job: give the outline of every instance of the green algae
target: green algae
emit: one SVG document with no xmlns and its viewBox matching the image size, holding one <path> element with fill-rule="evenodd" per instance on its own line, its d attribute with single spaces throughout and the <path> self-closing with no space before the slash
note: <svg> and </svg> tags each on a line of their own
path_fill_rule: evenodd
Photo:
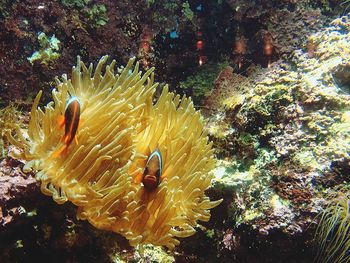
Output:
<svg viewBox="0 0 350 263">
<path fill-rule="evenodd" d="M 62 0 L 61 2 L 65 7 L 70 8 L 74 8 L 80 10 L 82 14 L 86 17 L 88 21 L 87 21 L 92 28 L 97 28 L 106 25 L 106 24 L 109 20 L 109 18 L 107 14 L 107 9 L 105 5 L 103 4 L 93 4 L 91 7 L 91 0 Z M 77 21 L 80 18 L 76 18 Z"/>
<path fill-rule="evenodd" d="M 182 12 L 185 17 L 189 20 L 192 21 L 194 16 L 194 14 L 190 7 L 190 5 L 187 0 L 186 2 L 182 3 Z"/>
<path fill-rule="evenodd" d="M 218 190 L 224 192 L 234 192 L 239 198 L 239 199 L 244 197 L 244 201 L 238 203 L 233 203 L 229 209 L 229 216 L 235 224 L 237 226 L 241 224 L 246 224 L 259 218 L 264 214 L 264 211 L 268 206 L 269 201 L 274 193 L 270 186 L 271 175 L 266 168 L 269 164 L 275 163 L 277 159 L 274 152 L 268 150 L 260 147 L 257 151 L 257 155 L 251 165 L 247 165 L 237 160 L 224 161 L 220 160 L 217 167 L 214 171 L 215 179 L 213 187 Z"/>
<path fill-rule="evenodd" d="M 250 210 L 246 210 L 243 215 L 242 219 L 243 220 L 241 221 L 246 223 L 254 220 L 257 219 L 263 215 L 264 214 L 260 211 Z"/>
<path fill-rule="evenodd" d="M 90 22 L 96 27 L 104 26 L 109 20 L 107 13 L 107 9 L 105 5 L 101 4 L 97 4 L 99 5 L 94 4 L 93 6 L 86 11 L 87 16 Z"/>
<path fill-rule="evenodd" d="M 316 157 L 314 152 L 308 147 L 304 147 L 306 148 L 300 149 L 293 157 L 293 162 L 297 164 L 302 168 L 317 168 L 319 165 L 319 163 Z"/>
<path fill-rule="evenodd" d="M 179 88 L 184 90 L 187 94 L 191 94 L 192 98 L 196 101 L 199 101 L 206 97 L 210 95 L 214 87 L 214 82 L 221 70 L 228 66 L 228 62 L 226 61 L 216 63 L 211 63 L 205 64 L 197 69 L 197 70 L 194 74 L 187 77 L 184 81 L 180 82 Z"/>
<path fill-rule="evenodd" d="M 211 238 L 209 239 L 213 239 L 215 236 L 215 230 L 213 229 L 208 229 L 205 233 L 206 237 Z"/>
<path fill-rule="evenodd" d="M 193 22 L 195 18 L 195 14 L 191 8 L 188 1 L 177 1 L 173 0 L 169 1 L 162 0 L 158 1 L 152 0 L 146 0 L 146 6 L 151 9 L 152 15 L 152 19 L 155 23 L 164 25 L 162 29 L 163 33 L 168 33 L 175 30 L 176 31 L 181 28 L 181 24 L 189 22 Z"/>
<path fill-rule="evenodd" d="M 133 261 L 134 262 L 145 262 L 145 259 L 147 262 L 156 263 L 171 263 L 175 262 L 175 261 L 174 257 L 166 252 L 163 247 L 150 245 L 145 245 L 143 248 L 141 253 L 139 253 L 138 257 L 137 255 Z"/>
<path fill-rule="evenodd" d="M 53 35 L 49 37 L 43 32 L 42 32 L 38 34 L 39 50 L 34 52 L 31 56 L 27 58 L 30 63 L 32 64 L 36 61 L 40 61 L 41 64 L 43 64 L 47 65 L 53 62 L 59 58 L 61 54 L 59 53 L 60 49 L 60 40 Z"/>
<path fill-rule="evenodd" d="M 61 0 L 61 3 L 65 6 L 71 8 L 77 8 L 81 9 L 82 8 L 91 1 L 89 0 Z"/>
<path fill-rule="evenodd" d="M 253 110 L 263 116 L 267 117 L 273 115 L 274 112 L 276 112 L 277 108 L 281 106 L 290 104 L 293 100 L 291 92 L 291 87 L 286 83 L 284 84 L 276 84 L 272 85 L 260 84 L 255 87 L 250 98 L 248 98 L 248 102 L 246 106 L 245 110 L 249 111 Z"/>
</svg>

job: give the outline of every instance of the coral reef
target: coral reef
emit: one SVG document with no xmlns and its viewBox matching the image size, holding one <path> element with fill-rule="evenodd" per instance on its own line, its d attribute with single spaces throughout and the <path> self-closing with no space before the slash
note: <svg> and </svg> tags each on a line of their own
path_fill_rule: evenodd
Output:
<svg viewBox="0 0 350 263">
<path fill-rule="evenodd" d="M 333 21 L 330 26 L 315 34 L 311 35 L 308 41 L 312 42 L 312 53 L 305 43 L 304 48 L 294 51 L 289 62 L 279 62 L 266 69 L 255 68 L 247 70 L 247 77 L 237 76 L 228 67 L 220 73 L 212 97 L 208 99 L 212 106 L 210 111 L 209 132 L 218 148 L 217 153 L 222 158 L 216 171 L 216 182 L 213 187 L 220 193 L 228 192 L 231 198 L 225 200 L 228 208 L 227 215 L 224 220 L 229 222 L 221 226 L 221 233 L 215 226 L 214 240 L 222 242 L 235 256 L 239 263 L 245 257 L 245 246 L 252 246 L 257 255 L 270 257 L 274 238 L 278 238 L 281 248 L 291 261 L 308 262 L 312 259 L 313 238 L 319 216 L 330 199 L 328 211 L 335 211 L 334 201 L 330 198 L 331 194 L 345 187 L 346 180 L 349 146 L 348 114 L 350 103 L 350 97 L 347 91 L 348 79 L 344 69 L 349 62 L 349 24 L 346 16 Z M 338 218 L 335 214 L 326 212 L 321 223 L 326 225 L 322 238 L 324 247 L 327 242 L 330 220 Z M 338 250 L 332 255 L 326 254 L 332 261 L 346 256 L 345 250 Z M 340 243 L 331 245 L 332 249 L 345 248 Z M 231 258 L 224 249 L 220 258 Z M 231 109 L 226 103 L 231 97 L 234 102 Z M 250 262 L 266 262 L 251 258 Z M 300 242 L 298 247 L 292 244 L 296 240 Z M 237 103 L 237 92 L 242 96 Z M 256 245 L 257 239 L 264 243 Z M 341 223 L 337 219 L 334 226 Z"/>
<path fill-rule="evenodd" d="M 350 171 L 349 161 L 350 89 L 349 64 L 349 16 L 335 19 L 328 28 L 324 25 L 340 14 L 346 13 L 347 1 L 301 0 L 244 1 L 240 0 L 210 1 L 153 1 L 105 1 L 67 0 L 46 2 L 38 1 L 0 1 L 0 37 L 7 41 L 0 41 L 0 74 L 1 108 L 13 100 L 18 108 L 9 107 L 0 111 L 1 152 L 0 173 L 0 190 L 4 198 L 1 204 L 0 253 L 3 262 L 39 261 L 46 257 L 51 262 L 143 262 L 279 262 L 283 257 L 288 262 L 309 262 L 316 257 L 311 248 L 315 246 L 320 258 L 331 261 L 341 261 L 347 256 L 340 241 L 347 237 L 334 235 L 342 227 L 339 214 L 346 215 L 348 175 Z M 46 104 L 50 99 L 54 76 L 68 72 L 78 53 L 84 60 L 96 62 L 102 54 L 109 54 L 121 64 L 125 64 L 130 57 L 136 55 L 145 71 L 156 65 L 155 80 L 170 84 L 170 90 L 193 96 L 195 104 L 209 120 L 205 125 L 214 144 L 214 153 L 219 159 L 214 186 L 204 192 L 212 200 L 224 199 L 222 204 L 210 210 L 211 220 L 187 228 L 189 234 L 196 230 L 196 234 L 185 238 L 173 253 L 155 246 L 145 245 L 143 253 L 129 246 L 127 239 L 115 233 L 94 228 L 88 222 L 77 220 L 75 206 L 67 202 L 59 207 L 42 195 L 32 173 L 22 174 L 23 160 L 13 160 L 7 152 L 20 153 L 19 148 L 9 147 L 4 130 L 15 130 L 14 122 L 24 122 L 12 135 L 24 133 L 27 142 L 28 111 L 39 88 L 43 89 L 42 101 Z M 124 175 L 135 172 L 134 177 L 117 183 L 126 182 L 132 194 L 140 198 L 140 167 L 145 166 L 145 158 L 158 146 L 154 142 L 151 150 L 139 144 L 130 149 L 128 158 L 118 160 L 125 163 Z M 147 124 L 158 117 L 145 118 L 137 126 L 136 113 L 147 115 L 144 104 L 132 114 L 131 124 L 138 127 L 138 133 L 122 141 L 126 144 L 144 139 Z M 133 228 L 132 242 L 150 242 L 152 237 L 138 229 L 142 224 L 142 219 L 155 214 L 139 209 L 140 217 L 134 225 L 126 226 Z M 59 202 L 63 202 L 67 193 L 49 180 L 41 173 L 45 190 Z M 91 207 L 80 204 L 79 216 L 104 229 L 112 226 L 99 226 L 101 220 Z M 179 195 L 169 182 L 161 183 L 174 201 Z M 51 139 L 56 143 L 45 153 L 54 152 L 63 145 L 58 142 L 64 133 L 60 129 L 60 136 Z M 136 207 L 141 203 L 125 206 L 127 202 L 113 203 L 122 207 L 115 215 Z M 167 139 L 153 127 L 150 131 L 166 141 L 160 149 L 169 148 Z M 153 97 L 177 101 L 178 97 L 162 96 L 159 88 Z M 79 189 L 88 196 L 101 196 L 87 189 L 86 185 Z M 313 241 L 315 230 L 319 222 L 318 241 Z M 68 196 L 78 203 L 80 199 L 70 192 Z M 78 143 L 83 144 L 85 137 L 78 134 Z M 36 60 L 28 60 L 34 53 L 41 56 Z M 90 119 L 82 116 L 82 128 Z M 194 112 L 189 101 L 185 98 L 189 111 Z M 73 142 L 69 149 L 77 150 L 78 146 Z M 153 109 L 158 115 L 161 111 L 155 104 Z M 69 191 L 76 186 L 63 184 Z M 135 162 L 126 165 L 130 155 Z M 123 229 L 113 229 L 127 236 Z M 39 165 L 34 161 L 25 167 Z M 157 222 L 158 214 L 149 221 Z M 46 107 L 37 110 L 40 116 Z M 97 198 L 101 208 L 104 201 Z M 160 230 L 153 236 L 159 239 Z M 61 114 L 66 103 L 61 103 Z M 56 108 L 52 103 L 46 109 Z M 168 125 L 182 126 L 177 122 Z M 64 86 L 64 77 L 59 83 Z"/>
</svg>

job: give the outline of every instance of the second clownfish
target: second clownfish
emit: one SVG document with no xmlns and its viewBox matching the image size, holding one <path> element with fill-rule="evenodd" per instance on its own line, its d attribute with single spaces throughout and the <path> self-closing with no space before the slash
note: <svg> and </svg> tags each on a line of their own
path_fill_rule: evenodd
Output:
<svg viewBox="0 0 350 263">
<path fill-rule="evenodd" d="M 61 127 L 65 126 L 65 132 L 63 138 L 62 136 L 62 141 L 64 144 L 64 146 L 58 150 L 53 154 L 53 158 L 59 156 L 63 153 L 67 153 L 68 148 L 73 141 L 74 140 L 78 143 L 77 141 L 76 134 L 78 130 L 80 122 L 80 117 L 81 111 L 80 113 L 81 108 L 79 99 L 77 97 L 73 97 L 68 100 L 65 110 L 64 117 L 63 115 L 59 121 L 60 128 Z"/>
<path fill-rule="evenodd" d="M 157 149 L 151 153 L 147 160 L 142 177 L 142 182 L 144 186 L 148 191 L 152 191 L 156 189 L 158 186 L 160 182 L 160 178 L 162 174 L 162 157 L 160 151 Z"/>
</svg>

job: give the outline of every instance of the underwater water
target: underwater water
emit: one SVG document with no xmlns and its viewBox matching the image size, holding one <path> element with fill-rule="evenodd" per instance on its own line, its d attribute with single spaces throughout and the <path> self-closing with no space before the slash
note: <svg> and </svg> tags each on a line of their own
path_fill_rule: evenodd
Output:
<svg viewBox="0 0 350 263">
<path fill-rule="evenodd" d="M 350 0 L 321 1 L 301 0 L 268 1 L 246 0 L 147 0 L 121 1 L 101 0 L 13 1 L 5 0 L 0 3 L 0 262 L 235 262 L 239 263 L 280 262 L 350 262 L 350 185 Z"/>
</svg>

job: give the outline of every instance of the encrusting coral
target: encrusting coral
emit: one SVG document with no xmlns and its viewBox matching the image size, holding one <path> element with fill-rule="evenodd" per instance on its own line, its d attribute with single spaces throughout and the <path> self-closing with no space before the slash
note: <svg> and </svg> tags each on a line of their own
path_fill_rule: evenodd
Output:
<svg viewBox="0 0 350 263">
<path fill-rule="evenodd" d="M 209 210 L 219 204 L 222 200 L 212 201 L 203 193 L 210 186 L 212 175 L 211 170 L 215 167 L 212 145 L 203 129 L 203 120 L 199 112 L 194 109 L 191 99 L 176 96 L 165 87 L 157 102 L 153 105 L 153 96 L 157 85 L 153 81 L 153 69 L 141 74 L 138 63 L 132 70 L 134 59 L 130 60 L 126 67 L 118 74 L 114 73 L 115 61 L 108 65 L 103 74 L 101 70 L 109 57 L 105 56 L 100 60 L 94 72 L 91 64 L 88 68 L 78 59 L 77 66 L 72 69 L 72 80 L 63 75 L 61 80 L 57 79 L 57 88 L 52 91 L 53 100 L 42 109 L 38 107 L 41 91 L 35 98 L 31 113 L 31 118 L 27 132 L 17 127 L 16 133 L 7 132 L 8 140 L 24 150 L 17 156 L 27 161 L 23 171 L 38 170 L 37 177 L 41 182 L 41 189 L 44 194 L 49 195 L 59 204 L 70 201 L 79 207 L 77 214 L 78 218 L 87 220 L 97 228 L 114 231 L 123 235 L 134 245 L 150 243 L 171 248 L 180 243 L 176 238 L 189 236 L 195 233 L 195 228 L 198 220 L 207 221 L 210 217 Z M 80 124 L 76 136 L 77 140 L 72 142 L 65 154 L 55 155 L 64 144 L 62 140 L 64 133 L 57 120 L 64 114 L 66 104 L 72 96 L 79 99 L 81 110 Z M 164 162 L 159 186 L 152 191 L 146 190 L 141 181 L 149 154 L 157 149 L 160 153 Z"/>
<path fill-rule="evenodd" d="M 296 49 L 288 62 L 274 62 L 269 69 L 248 68 L 246 81 L 240 77 L 236 83 L 227 69 L 222 71 L 217 80 L 217 88 L 230 100 L 229 88 L 240 91 L 244 99 L 240 104 L 231 104 L 235 107 L 213 107 L 209 132 L 216 144 L 216 149 L 220 153 L 214 189 L 234 193 L 227 216 L 233 221 L 223 232 L 233 231 L 236 240 L 253 240 L 249 245 L 243 244 L 235 250 L 237 260 L 245 261 L 247 246 L 256 248 L 255 252 L 261 257 L 260 251 L 273 251 L 265 258 L 270 258 L 276 247 L 274 243 L 277 234 L 279 243 L 289 250 L 287 258 L 291 261 L 297 261 L 316 262 L 350 262 L 349 252 L 350 206 L 349 199 L 350 103 L 348 70 L 350 45 L 350 17 L 348 15 L 335 20 L 318 32 L 308 37 L 313 45 L 305 45 L 305 49 Z M 225 101 L 218 100 L 217 91 L 211 100 L 223 106 Z M 319 257 L 312 255 L 310 247 L 313 242 Z M 271 247 L 256 245 L 262 235 L 264 242 Z M 315 240 L 311 241 L 316 227 L 319 226 Z M 217 240 L 225 239 L 219 234 Z M 230 202 L 228 197 L 224 202 Z M 232 230 L 234 223 L 236 227 Z"/>
</svg>

